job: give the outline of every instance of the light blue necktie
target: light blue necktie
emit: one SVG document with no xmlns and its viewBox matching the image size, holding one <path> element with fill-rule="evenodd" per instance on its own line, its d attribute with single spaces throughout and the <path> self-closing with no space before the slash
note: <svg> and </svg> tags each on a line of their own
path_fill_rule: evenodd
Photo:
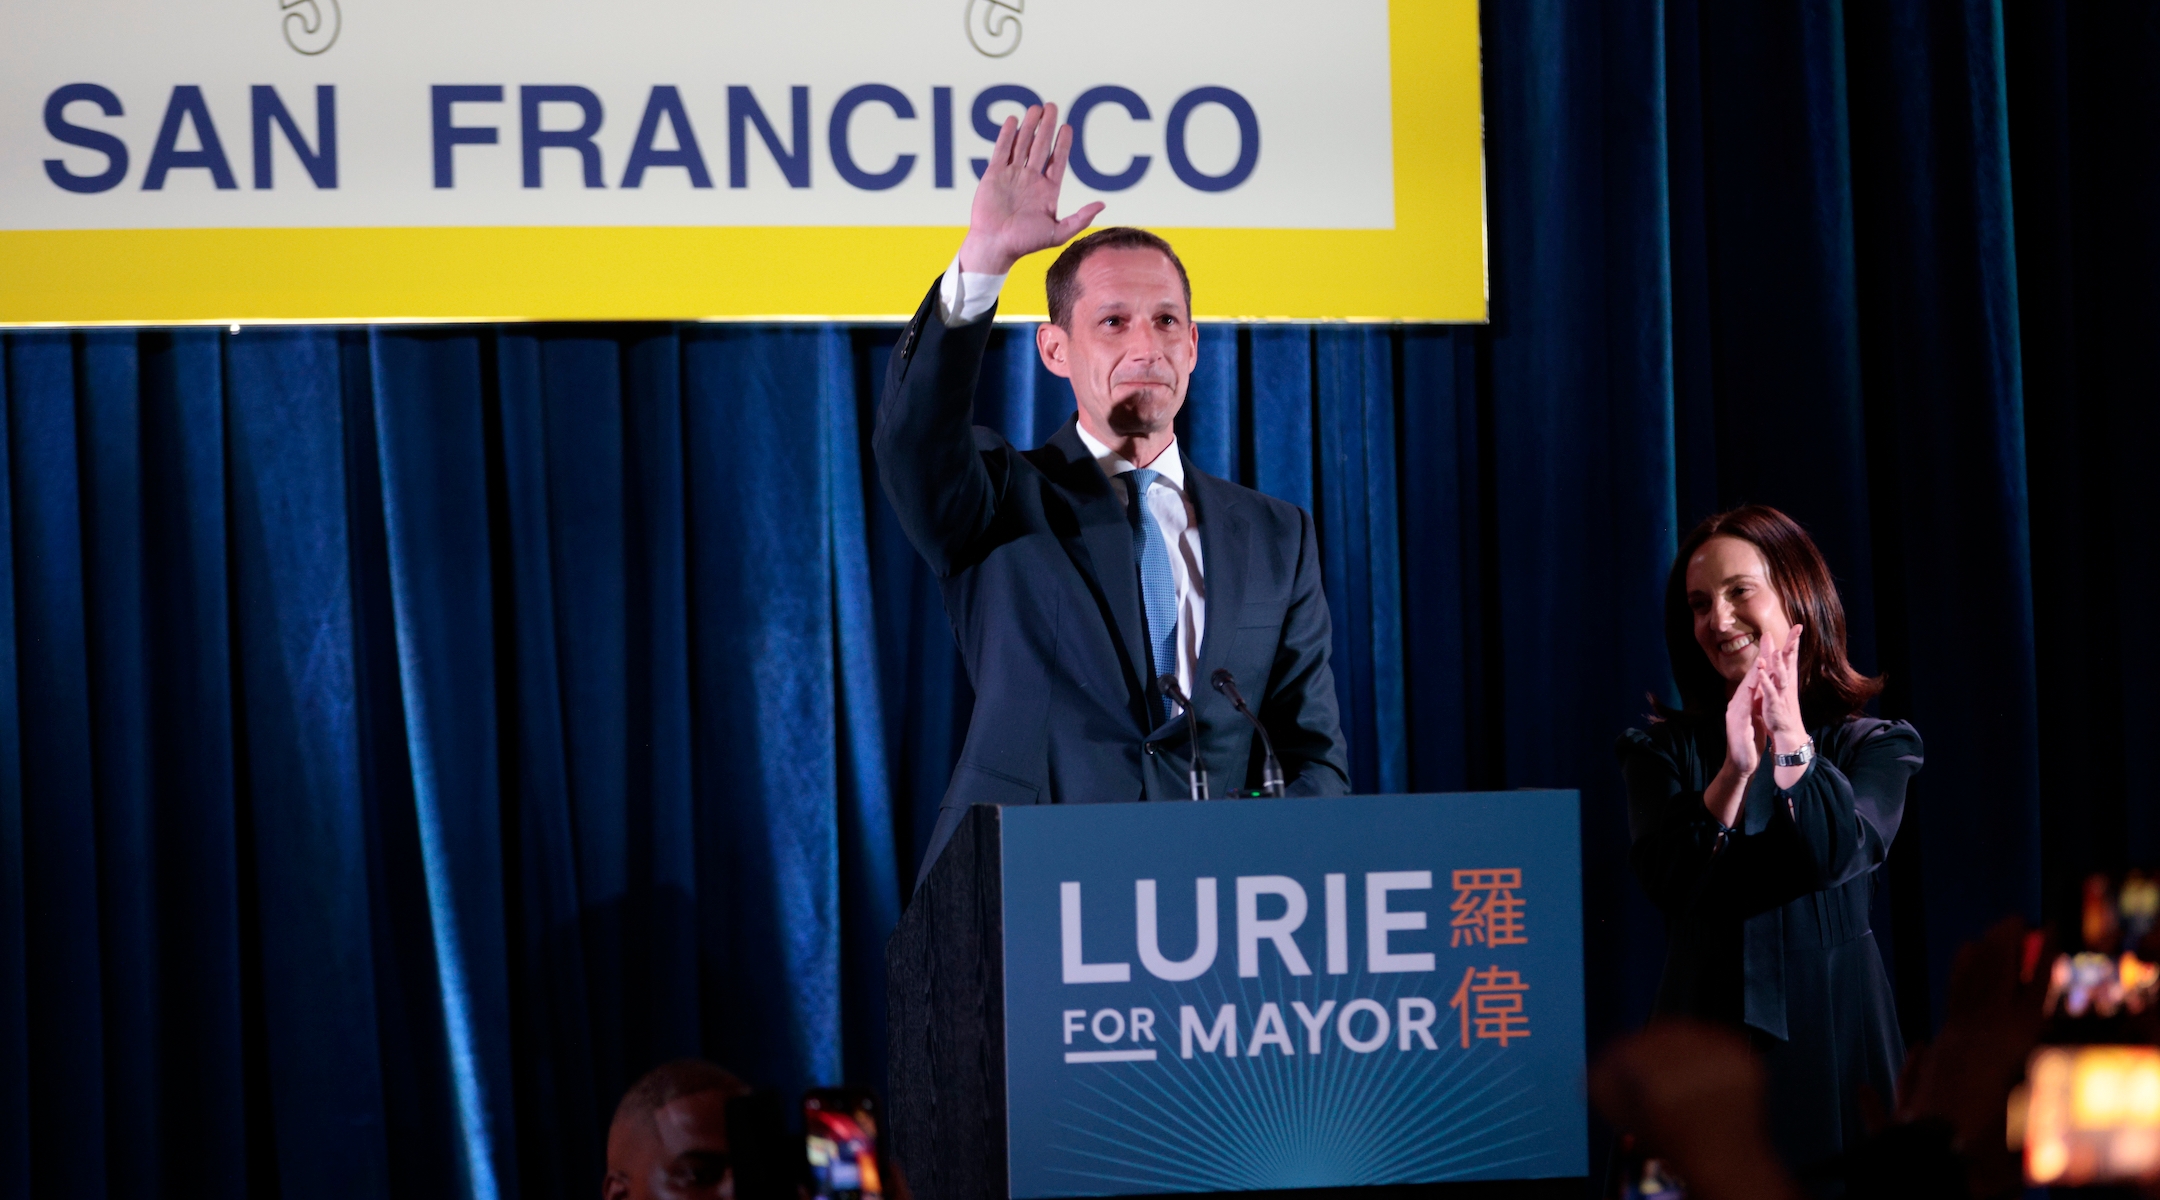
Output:
<svg viewBox="0 0 2160 1200">
<path fill-rule="evenodd" d="M 1154 677 L 1177 673 L 1176 627 L 1177 617 L 1177 595 L 1166 538 L 1146 502 L 1148 490 L 1162 475 L 1152 469 L 1135 469 L 1125 475 L 1130 497 L 1127 514 L 1134 527 L 1134 552 L 1140 580 L 1147 632 L 1146 640 L 1151 654 Z M 1162 717 L 1167 720 L 1172 714 L 1172 703 L 1167 695 L 1162 698 Z"/>
</svg>

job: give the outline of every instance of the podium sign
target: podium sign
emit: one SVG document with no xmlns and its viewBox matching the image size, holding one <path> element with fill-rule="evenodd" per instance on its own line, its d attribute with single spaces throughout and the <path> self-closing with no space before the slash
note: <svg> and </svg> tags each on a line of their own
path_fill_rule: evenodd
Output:
<svg viewBox="0 0 2160 1200">
<path fill-rule="evenodd" d="M 1003 809 L 1004 1024 L 1009 1195 L 1016 1199 L 1584 1176 L 1587 1169 L 1577 793 L 1526 792 L 1182 804 L 1047 806 Z"/>
</svg>

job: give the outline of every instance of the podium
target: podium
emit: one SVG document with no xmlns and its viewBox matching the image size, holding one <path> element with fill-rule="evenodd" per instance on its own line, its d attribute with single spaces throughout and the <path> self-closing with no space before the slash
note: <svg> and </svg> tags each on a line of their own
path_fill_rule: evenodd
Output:
<svg viewBox="0 0 2160 1200">
<path fill-rule="evenodd" d="M 1359 1196 L 1581 1196 L 1587 1172 L 1578 794 L 1569 790 L 1405 796 L 973 808 L 909 906 L 889 944 L 889 1144 L 918 1200 L 1009 1200 L 1178 1194 L 1293 1194 L 1309 1189 L 1371 1188 Z"/>
</svg>

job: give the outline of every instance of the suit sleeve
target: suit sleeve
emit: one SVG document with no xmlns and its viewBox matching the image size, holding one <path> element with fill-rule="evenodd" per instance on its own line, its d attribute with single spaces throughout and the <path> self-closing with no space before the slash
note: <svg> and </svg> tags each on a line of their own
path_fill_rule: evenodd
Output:
<svg viewBox="0 0 2160 1200">
<path fill-rule="evenodd" d="M 1779 893 L 1758 897 L 1757 904 L 1779 903 L 1805 892 L 1836 887 L 1881 865 L 1901 823 L 1908 781 L 1923 765 L 1923 748 L 1916 730 L 1904 721 L 1855 722 L 1838 731 L 1835 744 L 1826 744 L 1790 789 L 1777 788 L 1767 767 L 1753 780 L 1769 792 L 1770 818 L 1761 832 L 1738 839 L 1730 869 L 1751 878 L 1779 882 Z"/>
<path fill-rule="evenodd" d="M 1750 783 L 1749 803 L 1768 807 L 1767 819 L 1756 833 L 1724 828 L 1704 809 L 1702 792 L 1683 789 L 1677 764 L 1668 749 L 1640 732 L 1630 731 L 1619 746 L 1629 794 L 1632 833 L 1631 864 L 1651 899 L 1671 915 L 1702 905 L 1744 913 L 1763 912 L 1812 891 L 1835 888 L 1881 865 L 1900 822 L 1907 782 L 1923 763 L 1918 734 L 1905 722 L 1874 722 L 1837 736 L 1842 745 L 1820 754 L 1791 789 L 1778 789 L 1767 766 Z"/>
<path fill-rule="evenodd" d="M 1631 835 L 1630 864 L 1647 895 L 1668 915 L 1678 915 L 1691 907 L 1711 883 L 1711 866 L 1732 835 L 1706 808 L 1702 791 L 1684 787 L 1681 769 L 1671 746 L 1638 730 L 1628 730 L 1617 746 L 1627 793 Z"/>
<path fill-rule="evenodd" d="M 994 521 L 1004 473 L 992 469 L 1000 459 L 983 451 L 1002 447 L 1002 440 L 988 434 L 992 446 L 981 446 L 971 420 L 977 379 L 992 323 L 988 315 L 958 328 L 947 328 L 939 312 L 939 285 L 935 282 L 891 354 L 873 436 L 873 449 L 882 485 L 906 535 L 940 578 L 948 577 L 964 563 Z"/>
<path fill-rule="evenodd" d="M 1289 796 L 1331 796 L 1349 793 L 1347 752 L 1341 735 L 1336 693 L 1329 660 L 1332 646 L 1331 620 L 1321 580 L 1316 533 L 1310 515 L 1299 509 L 1299 551 L 1293 589 L 1260 714 L 1282 764 Z"/>
</svg>

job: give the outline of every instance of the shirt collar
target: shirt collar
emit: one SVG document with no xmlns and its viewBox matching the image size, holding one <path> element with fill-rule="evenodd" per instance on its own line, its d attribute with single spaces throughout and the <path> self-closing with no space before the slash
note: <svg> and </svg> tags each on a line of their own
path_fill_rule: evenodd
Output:
<svg viewBox="0 0 2160 1200">
<path fill-rule="evenodd" d="M 1088 433 L 1084 426 L 1076 423 L 1075 429 L 1085 447 L 1107 477 L 1113 477 L 1136 469 L 1135 465 Z M 1185 477 L 1178 445 L 1174 439 L 1150 465 L 1150 469 L 1159 472 L 1163 480 L 1181 492 L 1185 490 Z"/>
</svg>

